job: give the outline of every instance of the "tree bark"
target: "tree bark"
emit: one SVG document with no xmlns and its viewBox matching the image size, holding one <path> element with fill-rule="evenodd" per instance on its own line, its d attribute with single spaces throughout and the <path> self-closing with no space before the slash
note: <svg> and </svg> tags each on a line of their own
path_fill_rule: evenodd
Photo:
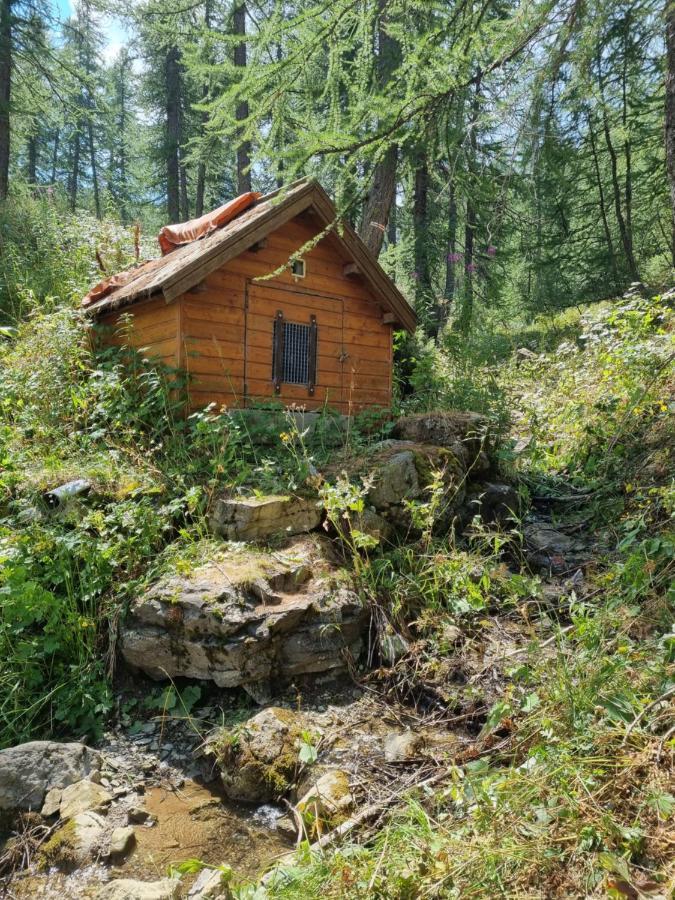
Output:
<svg viewBox="0 0 675 900">
<path fill-rule="evenodd" d="M 429 261 L 428 206 L 429 173 L 426 146 L 421 146 L 418 150 L 414 179 L 413 213 L 415 280 L 415 296 L 418 313 L 427 312 L 426 308 L 429 304 L 431 284 Z"/>
<path fill-rule="evenodd" d="M 453 257 L 456 252 L 457 226 L 457 205 L 454 178 L 450 183 L 449 187 L 448 210 L 447 247 L 448 253 L 446 259 L 446 272 L 444 292 L 444 297 L 447 302 L 444 307 L 439 306 L 439 332 L 447 319 L 451 304 L 454 298 L 456 278 L 455 269 L 456 263 Z"/>
<path fill-rule="evenodd" d="M 9 186 L 10 136 L 11 121 L 10 116 L 12 63 L 12 0 L 0 0 L 0 201 L 7 197 Z"/>
<path fill-rule="evenodd" d="M 37 183 L 37 168 L 38 146 L 38 139 L 37 134 L 33 133 L 28 137 L 27 158 L 27 179 L 29 184 L 34 185 Z"/>
<path fill-rule="evenodd" d="M 379 256 L 383 244 L 388 222 L 395 196 L 398 149 L 396 145 L 390 145 L 375 167 L 370 188 L 364 211 L 361 238 L 375 256 Z M 378 80 L 380 89 L 384 89 L 400 62 L 401 54 L 398 42 L 387 33 L 385 17 L 387 0 L 379 0 L 379 13 L 380 17 L 378 35 L 379 51 L 377 60 Z"/>
<path fill-rule="evenodd" d="M 599 162 L 596 138 L 593 123 L 592 116 L 589 111 L 587 118 L 590 142 L 595 174 L 599 195 L 600 214 L 602 222 L 615 284 L 618 288 L 618 282 L 616 262 L 616 255 L 608 218 L 605 196 L 600 167 Z"/>
<path fill-rule="evenodd" d="M 91 114 L 87 122 L 90 159 L 90 163 L 92 172 L 92 179 L 96 217 L 101 220 L 101 208 L 99 190 L 97 166 L 93 126 Z"/>
<path fill-rule="evenodd" d="M 666 57 L 665 102 L 665 137 L 667 170 L 671 202 L 671 254 L 673 266 L 675 266 L 675 0 L 666 0 L 665 16 Z"/>
<path fill-rule="evenodd" d="M 170 223 L 177 223 L 180 219 L 180 157 L 179 153 L 180 135 L 180 51 L 174 46 L 167 49 L 165 61 L 166 121 L 166 180 L 167 202 L 167 216 Z"/>
<path fill-rule="evenodd" d="M 474 247 L 477 224 L 477 210 L 473 199 L 477 186 L 474 182 L 476 178 L 476 166 L 478 145 L 477 128 L 480 107 L 481 73 L 479 69 L 475 85 L 475 91 L 471 106 L 471 117 L 469 125 L 469 150 L 468 169 L 469 179 L 465 221 L 464 248 L 465 277 L 461 311 L 456 325 L 461 333 L 466 334 L 470 331 L 473 316 L 474 294 Z"/>
<path fill-rule="evenodd" d="M 397 155 L 397 145 L 392 145 L 387 150 L 384 157 L 375 167 L 370 190 L 365 207 L 361 236 L 364 242 L 371 252 L 377 257 L 381 251 L 395 195 L 396 185 Z"/>
<path fill-rule="evenodd" d="M 73 136 L 73 143 L 71 167 L 69 190 L 69 202 L 71 211 L 75 211 L 77 202 L 80 160 L 80 140 L 79 125 L 76 125 L 75 132 Z"/>
<path fill-rule="evenodd" d="M 234 33 L 245 38 L 234 48 L 234 66 L 245 69 L 247 63 L 247 51 L 245 37 L 246 33 L 246 20 L 247 10 L 245 1 L 236 5 L 233 12 L 233 23 Z M 240 140 L 237 149 L 237 181 L 239 194 L 250 192 L 252 188 L 250 167 L 251 159 L 251 143 L 247 140 Z M 238 103 L 236 110 L 236 120 L 241 123 L 248 118 L 249 112 L 248 100 L 244 99 Z"/>
<path fill-rule="evenodd" d="M 51 176 L 50 182 L 52 185 L 56 184 L 58 157 L 60 138 L 60 130 L 57 128 L 55 132 L 53 146 Z"/>
<path fill-rule="evenodd" d="M 197 168 L 197 172 L 195 194 L 195 216 L 200 217 L 204 211 L 205 186 L 206 176 L 206 161 L 203 156 L 204 150 L 202 149 Z M 204 15 L 204 27 L 208 34 L 211 27 L 211 4 L 210 0 L 205 0 Z M 209 114 L 204 111 L 200 113 L 201 131 L 202 138 L 204 138 L 209 120 Z M 208 77 L 203 88 L 202 99 L 202 103 L 208 102 L 210 98 L 210 87 Z M 209 63 L 213 60 L 207 60 Z"/>
</svg>

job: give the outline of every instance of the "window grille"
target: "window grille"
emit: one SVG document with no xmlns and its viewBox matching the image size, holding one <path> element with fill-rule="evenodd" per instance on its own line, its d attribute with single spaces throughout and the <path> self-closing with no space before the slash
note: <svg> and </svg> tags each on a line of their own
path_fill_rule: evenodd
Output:
<svg viewBox="0 0 675 900">
<path fill-rule="evenodd" d="M 278 311 L 274 320 L 272 375 L 276 393 L 280 393 L 282 383 L 301 385 L 307 385 L 309 394 L 313 395 L 316 376 L 316 341 L 317 329 L 315 316 L 311 316 L 309 325 L 285 321 L 282 312 Z"/>
</svg>

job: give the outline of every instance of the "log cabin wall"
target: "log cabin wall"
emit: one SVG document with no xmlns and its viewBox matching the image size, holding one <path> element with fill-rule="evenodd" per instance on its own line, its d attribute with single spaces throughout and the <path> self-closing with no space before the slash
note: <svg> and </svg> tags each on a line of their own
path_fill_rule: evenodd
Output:
<svg viewBox="0 0 675 900">
<path fill-rule="evenodd" d="M 148 348 L 148 354 L 165 364 L 174 368 L 180 365 L 179 338 L 179 321 L 180 311 L 177 304 L 167 304 L 163 296 L 134 303 L 132 307 L 104 314 L 98 320 L 98 325 L 102 327 L 105 343 L 119 346 L 126 345 L 135 349 Z M 125 317 L 129 318 L 129 327 L 124 324 Z"/>
<path fill-rule="evenodd" d="M 212 402 L 230 407 L 253 406 L 261 402 L 277 400 L 285 404 L 295 403 L 310 409 L 328 405 L 347 415 L 367 406 L 389 406 L 391 399 L 392 356 L 392 326 L 383 324 L 383 312 L 359 277 L 345 275 L 344 266 L 350 261 L 342 255 L 338 242 L 329 235 L 304 256 L 307 276 L 298 280 L 288 271 L 263 282 L 252 281 L 285 264 L 289 256 L 316 234 L 320 225 L 304 214 L 268 235 L 262 248 L 245 252 L 215 272 L 178 300 L 180 341 L 179 365 L 190 373 L 190 409 L 198 409 Z M 286 321 L 309 323 L 312 313 L 317 317 L 317 379 L 313 395 L 308 394 L 307 386 L 283 383 L 277 395 L 272 380 L 273 325 L 276 312 L 282 307 Z"/>
</svg>

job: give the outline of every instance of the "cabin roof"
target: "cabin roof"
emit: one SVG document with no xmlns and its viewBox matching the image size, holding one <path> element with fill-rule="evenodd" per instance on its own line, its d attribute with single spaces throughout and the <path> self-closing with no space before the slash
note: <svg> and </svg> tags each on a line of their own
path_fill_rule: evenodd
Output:
<svg viewBox="0 0 675 900">
<path fill-rule="evenodd" d="M 258 242 L 269 233 L 307 210 L 311 210 L 326 227 L 336 222 L 337 212 L 331 200 L 315 179 L 303 179 L 284 189 L 266 195 L 223 227 L 191 243 L 179 246 L 167 255 L 145 262 L 129 272 L 123 283 L 95 302 L 85 306 L 85 314 L 94 317 L 126 306 L 161 293 L 169 303 L 192 288 L 208 275 Z M 356 265 L 359 274 L 367 283 L 379 301 L 394 315 L 396 322 L 411 332 L 416 327 L 417 319 L 413 309 L 353 229 L 347 223 L 340 223 L 340 228 L 332 228 L 332 233 Z"/>
</svg>

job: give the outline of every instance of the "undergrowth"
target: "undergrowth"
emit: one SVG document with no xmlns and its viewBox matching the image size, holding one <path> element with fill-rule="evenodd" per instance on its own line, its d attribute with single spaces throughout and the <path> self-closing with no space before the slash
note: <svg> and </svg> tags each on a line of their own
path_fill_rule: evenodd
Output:
<svg viewBox="0 0 675 900">
<path fill-rule="evenodd" d="M 480 640 L 481 616 L 492 615 L 529 625 L 533 616 L 548 625 L 547 647 L 533 631 L 531 644 L 506 667 L 506 685 L 487 713 L 481 734 L 488 751 L 472 762 L 449 766 L 445 786 L 432 792 L 413 792 L 369 839 L 322 852 L 303 846 L 266 886 L 270 897 L 567 897 L 572 896 L 669 897 L 675 885 L 672 836 L 675 813 L 672 772 L 675 732 L 672 699 L 675 693 L 675 490 L 673 482 L 673 313 L 670 301 L 654 298 L 588 308 L 548 351 L 507 357 L 497 374 L 503 395 L 514 398 L 513 438 L 503 466 L 519 479 L 524 500 L 548 503 L 555 521 L 597 538 L 596 558 L 586 569 L 584 592 L 572 591 L 556 611 L 542 603 L 539 578 L 529 574 L 520 554 L 522 527 L 517 520 L 503 533 L 478 528 L 479 546 L 434 540 L 370 558 L 367 568 L 368 585 L 385 593 L 389 615 L 403 614 L 424 638 L 413 666 L 431 679 L 443 658 L 456 652 L 444 638 L 443 622 L 453 621 Z"/>
</svg>

